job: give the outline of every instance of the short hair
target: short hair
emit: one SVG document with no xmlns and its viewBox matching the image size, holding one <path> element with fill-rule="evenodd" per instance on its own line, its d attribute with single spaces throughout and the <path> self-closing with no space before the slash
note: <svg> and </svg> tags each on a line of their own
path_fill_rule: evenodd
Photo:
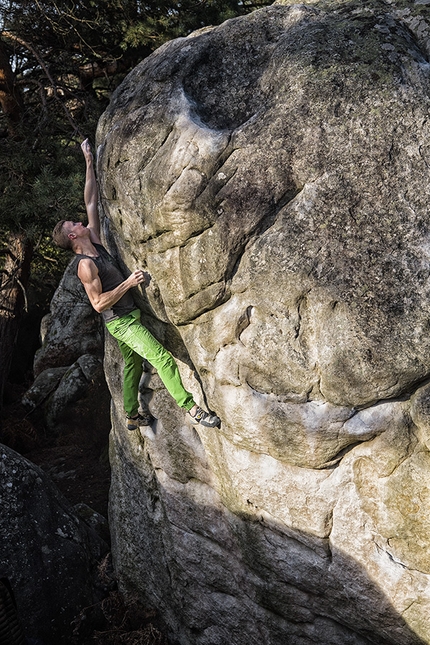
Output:
<svg viewBox="0 0 430 645">
<path fill-rule="evenodd" d="M 60 220 L 56 225 L 53 230 L 52 235 L 53 240 L 56 245 L 61 248 L 67 250 L 72 250 L 72 245 L 71 241 L 68 236 L 68 235 L 63 228 L 64 225 L 67 220 Z"/>
</svg>

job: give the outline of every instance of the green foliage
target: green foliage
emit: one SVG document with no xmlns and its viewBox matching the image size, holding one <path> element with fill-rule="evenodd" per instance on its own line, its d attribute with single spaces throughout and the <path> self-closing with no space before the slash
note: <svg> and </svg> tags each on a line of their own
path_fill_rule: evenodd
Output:
<svg viewBox="0 0 430 645">
<path fill-rule="evenodd" d="M 63 147 L 60 143 L 47 141 L 52 145 L 47 146 L 39 145 L 32 149 L 28 147 L 28 140 L 17 141 L 6 139 L 1 142 L 2 154 L 0 160 L 0 229 L 17 232 L 24 230 L 34 242 L 44 232 L 51 229 L 59 219 L 76 219 L 84 214 L 82 196 L 83 170 L 82 153 L 71 147 Z"/>
<path fill-rule="evenodd" d="M 210 25 L 217 25 L 225 20 L 247 12 L 247 7 L 243 3 L 232 0 L 159 0 L 146 5 L 135 22 L 127 26 L 120 46 L 125 50 L 129 47 L 138 48 L 146 45 L 152 50 L 170 39 L 186 35 L 197 29 Z"/>
</svg>

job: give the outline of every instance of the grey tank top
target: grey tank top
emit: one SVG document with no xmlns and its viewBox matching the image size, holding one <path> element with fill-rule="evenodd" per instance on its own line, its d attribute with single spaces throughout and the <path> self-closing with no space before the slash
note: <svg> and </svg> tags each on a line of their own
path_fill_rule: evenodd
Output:
<svg viewBox="0 0 430 645">
<path fill-rule="evenodd" d="M 94 257 L 81 254 L 77 254 L 78 259 L 77 268 L 81 259 L 88 258 L 94 262 L 98 270 L 99 276 L 102 286 L 102 293 L 113 290 L 125 279 L 114 259 L 101 244 L 93 244 L 99 255 Z M 105 323 L 115 320 L 137 309 L 130 291 L 127 291 L 112 307 L 102 312 L 102 316 Z"/>
</svg>

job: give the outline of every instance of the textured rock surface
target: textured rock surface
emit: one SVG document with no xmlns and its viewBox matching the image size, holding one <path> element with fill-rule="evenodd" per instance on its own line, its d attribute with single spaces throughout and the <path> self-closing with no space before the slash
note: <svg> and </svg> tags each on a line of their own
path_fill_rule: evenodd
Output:
<svg viewBox="0 0 430 645">
<path fill-rule="evenodd" d="M 69 366 L 84 354 L 91 354 L 101 358 L 103 354 L 103 329 L 100 318 L 93 310 L 86 296 L 85 291 L 76 274 L 76 260 L 74 257 L 68 266 L 51 302 L 50 313 L 44 320 L 42 324 L 42 347 L 36 354 L 34 364 L 34 371 L 36 378 L 44 369 Z"/>
<path fill-rule="evenodd" d="M 73 257 L 51 302 L 50 313 L 43 321 L 41 328 L 43 345 L 36 354 L 34 364 L 35 381 L 23 397 L 23 403 L 31 411 L 42 412 L 47 429 L 54 434 L 62 434 L 75 429 L 80 426 L 96 437 L 100 437 L 100 427 L 109 428 L 110 397 L 105 381 L 103 367 L 103 326 L 99 315 L 92 309 L 81 283 L 76 274 L 76 261 Z"/>
<path fill-rule="evenodd" d="M 128 435 L 121 424 L 121 394 L 116 347 L 108 342 L 109 384 L 114 397 L 113 468 L 111 523 L 117 568 L 124 588 L 139 590 L 157 604 L 181 644 L 401 644 L 430 643 L 429 474 L 430 463 L 429 204 L 429 27 L 427 2 L 326 2 L 274 6 L 163 46 L 130 74 L 115 95 L 98 128 L 99 174 L 108 237 L 131 270 L 141 265 L 152 274 L 146 313 L 158 317 L 163 340 L 178 357 L 186 386 L 223 419 L 220 431 L 192 430 L 153 376 L 147 394 L 157 421 L 144 438 Z"/>
<path fill-rule="evenodd" d="M 36 466 L 5 446 L 0 446 L 0 577 L 9 579 L 17 602 L 19 617 L 28 638 L 38 639 L 47 645 L 72 642 L 72 621 L 83 607 L 91 605 L 104 596 L 97 577 L 97 566 L 108 547 L 88 524 L 81 521 L 43 472 Z"/>
</svg>

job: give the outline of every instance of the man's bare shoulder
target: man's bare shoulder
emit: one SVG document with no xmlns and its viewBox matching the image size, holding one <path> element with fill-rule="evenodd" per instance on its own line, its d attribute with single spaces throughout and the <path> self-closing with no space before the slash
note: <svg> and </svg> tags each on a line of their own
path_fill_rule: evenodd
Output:
<svg viewBox="0 0 430 645">
<path fill-rule="evenodd" d="M 98 276 L 98 270 L 96 265 L 94 261 L 89 257 L 85 257 L 78 260 L 78 264 L 77 273 L 79 278 L 84 282 L 91 280 Z"/>
</svg>

